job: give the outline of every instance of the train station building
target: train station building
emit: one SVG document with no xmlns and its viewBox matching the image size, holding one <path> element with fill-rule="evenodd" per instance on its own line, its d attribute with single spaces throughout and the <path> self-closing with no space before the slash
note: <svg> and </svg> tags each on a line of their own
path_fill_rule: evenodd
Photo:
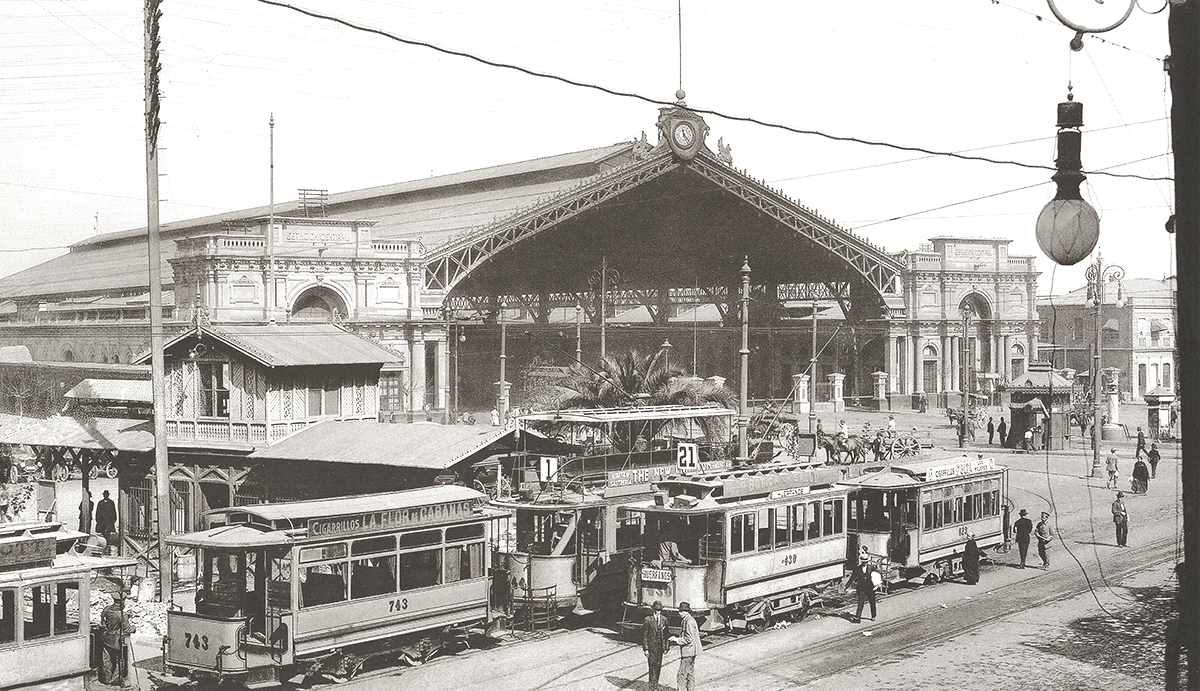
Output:
<svg viewBox="0 0 1200 691">
<path fill-rule="evenodd" d="M 1033 257 L 1008 255 L 1009 240 L 942 236 L 911 250 L 887 252 L 735 166 L 728 146 L 710 148 L 709 125 L 682 102 L 660 109 L 655 142 L 645 137 L 584 151 L 350 192 L 300 191 L 297 201 L 165 224 L 161 232 L 166 262 L 163 311 L 170 337 L 201 324 L 291 324 L 326 321 L 374 340 L 397 356 L 380 372 L 380 416 L 463 409 L 488 410 L 501 398 L 498 358 L 504 334 L 513 403 L 533 371 L 626 348 L 654 350 L 671 343 L 674 358 L 701 376 L 738 376 L 740 268 L 750 266 L 751 397 L 784 399 L 802 374 L 817 391 L 819 404 L 841 400 L 908 408 L 922 394 L 988 390 L 1022 372 L 1037 355 L 1036 279 Z M 0 280 L 0 346 L 25 345 L 38 361 L 132 362 L 148 349 L 148 292 L 145 230 L 137 229 L 82 240 L 67 254 Z M 816 372 L 807 372 L 816 340 Z"/>
</svg>

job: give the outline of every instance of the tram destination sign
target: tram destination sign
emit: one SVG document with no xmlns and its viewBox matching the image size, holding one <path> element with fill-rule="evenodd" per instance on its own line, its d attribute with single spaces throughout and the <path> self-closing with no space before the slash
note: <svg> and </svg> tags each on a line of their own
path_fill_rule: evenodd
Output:
<svg viewBox="0 0 1200 691">
<path fill-rule="evenodd" d="M 926 472 L 927 481 L 932 481 L 974 474 L 995 469 L 995 461 L 989 457 L 984 459 L 969 459 L 950 464 L 930 467 Z"/>
<path fill-rule="evenodd" d="M 471 517 L 479 503 L 476 499 L 410 507 L 398 508 L 352 515 L 315 519 L 308 521 L 308 537 L 333 537 L 435 524 Z"/>
<path fill-rule="evenodd" d="M 56 552 L 56 538 L 52 536 L 23 536 L 10 539 L 0 540 L 0 571 L 6 571 L 24 568 L 47 566 L 53 562 Z"/>
<path fill-rule="evenodd" d="M 620 496 L 649 491 L 649 484 L 667 479 L 675 470 L 675 466 L 669 465 L 661 465 L 610 471 L 606 474 L 606 495 L 611 496 Z"/>
</svg>

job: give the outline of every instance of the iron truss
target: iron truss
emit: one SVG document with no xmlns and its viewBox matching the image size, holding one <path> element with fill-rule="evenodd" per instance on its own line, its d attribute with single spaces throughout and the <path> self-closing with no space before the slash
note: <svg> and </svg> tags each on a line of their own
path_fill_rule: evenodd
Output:
<svg viewBox="0 0 1200 691">
<path fill-rule="evenodd" d="M 776 190 L 714 159 L 703 150 L 690 164 L 689 168 L 814 243 L 839 257 L 856 270 L 881 295 L 894 293 L 903 265 L 886 254 L 881 248 L 838 227 L 832 222 L 805 208 Z"/>
<path fill-rule="evenodd" d="M 669 156 L 658 156 L 603 174 L 583 183 L 578 187 L 563 192 L 546 201 L 542 201 L 478 230 L 451 240 L 444 245 L 432 251 L 426 260 L 425 289 L 431 292 L 448 291 L 470 272 L 496 254 L 516 244 L 646 182 L 679 167 L 679 163 Z"/>
</svg>

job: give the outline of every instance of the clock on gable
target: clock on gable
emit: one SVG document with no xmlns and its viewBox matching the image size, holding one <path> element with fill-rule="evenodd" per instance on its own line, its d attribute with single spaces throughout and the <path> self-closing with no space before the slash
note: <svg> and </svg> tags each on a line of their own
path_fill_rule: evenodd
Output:
<svg viewBox="0 0 1200 691">
<path fill-rule="evenodd" d="M 687 108 L 683 100 L 685 93 L 681 90 L 676 93 L 677 101 L 675 106 L 660 109 L 658 125 L 661 140 L 666 140 L 672 151 L 684 161 L 693 159 L 703 145 L 709 129 L 702 117 Z"/>
</svg>

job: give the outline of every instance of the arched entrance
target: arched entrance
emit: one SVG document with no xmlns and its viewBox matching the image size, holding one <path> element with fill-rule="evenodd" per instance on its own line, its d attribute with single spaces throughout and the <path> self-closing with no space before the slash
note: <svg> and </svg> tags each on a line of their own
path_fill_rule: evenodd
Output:
<svg viewBox="0 0 1200 691">
<path fill-rule="evenodd" d="M 994 368 L 993 361 L 994 322 L 992 307 L 984 296 L 976 292 L 970 292 L 959 303 L 959 315 L 971 314 L 969 318 L 965 317 L 963 323 L 965 342 L 956 338 L 960 372 L 955 372 L 954 377 L 960 383 L 959 390 L 980 393 L 982 389 L 979 374 L 992 372 Z"/>
<path fill-rule="evenodd" d="M 291 308 L 291 319 L 299 321 L 332 321 L 348 315 L 346 304 L 338 294 L 329 288 L 321 287 L 315 287 L 305 291 L 298 296 Z"/>
</svg>

